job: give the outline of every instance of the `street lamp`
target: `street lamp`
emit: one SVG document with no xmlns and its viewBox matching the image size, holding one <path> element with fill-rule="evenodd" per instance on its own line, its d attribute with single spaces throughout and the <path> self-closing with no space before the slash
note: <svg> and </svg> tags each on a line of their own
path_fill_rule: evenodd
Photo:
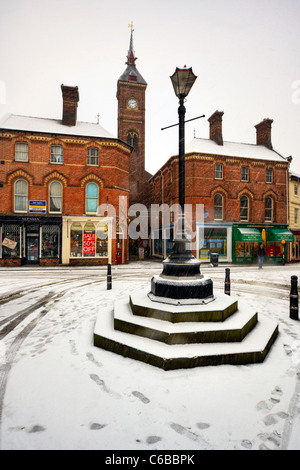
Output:
<svg viewBox="0 0 300 470">
<path fill-rule="evenodd" d="M 163 271 L 160 276 L 153 276 L 151 283 L 151 290 L 150 297 L 153 301 L 158 298 L 163 298 L 165 303 L 171 303 L 177 300 L 178 304 L 189 299 L 205 302 L 213 297 L 213 287 L 211 279 L 204 279 L 204 276 L 200 274 L 200 261 L 194 257 L 191 251 L 190 243 L 187 239 L 185 233 L 185 217 L 184 212 L 185 196 L 185 111 L 184 100 L 188 95 L 197 77 L 193 73 L 192 68 L 187 69 L 185 66 L 183 69 L 176 68 L 175 73 L 170 77 L 174 88 L 175 93 L 179 100 L 179 106 L 178 110 L 179 120 L 179 202 L 181 210 L 180 218 L 178 221 L 179 230 L 177 230 L 171 255 L 167 259 L 163 261 Z"/>
<path fill-rule="evenodd" d="M 185 194 L 185 111 L 184 100 L 188 95 L 193 85 L 197 78 L 194 74 L 191 68 L 187 69 L 185 66 L 183 69 L 176 68 L 174 74 L 170 77 L 174 88 L 175 93 L 179 100 L 179 106 L 178 110 L 179 120 L 179 204 L 181 208 L 182 222 L 182 231 L 183 233 Z"/>
</svg>

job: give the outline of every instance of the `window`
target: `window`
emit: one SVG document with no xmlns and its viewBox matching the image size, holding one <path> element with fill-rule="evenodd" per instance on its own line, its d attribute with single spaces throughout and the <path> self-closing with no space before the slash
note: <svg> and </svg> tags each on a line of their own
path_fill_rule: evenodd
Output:
<svg viewBox="0 0 300 470">
<path fill-rule="evenodd" d="M 17 212 L 27 212 L 28 208 L 28 182 L 25 180 L 18 180 L 15 182 L 14 191 L 14 211 Z"/>
<path fill-rule="evenodd" d="M 41 229 L 42 238 L 41 253 L 41 258 L 59 258 L 59 232 L 60 230 L 58 226 L 54 225 L 44 225 Z"/>
<path fill-rule="evenodd" d="M 20 239 L 21 241 L 20 231 L 21 229 L 19 225 L 15 224 L 4 224 L 2 231 L 2 259 L 15 258 L 20 258 Z"/>
<path fill-rule="evenodd" d="M 86 213 L 97 213 L 98 205 L 98 185 L 94 183 L 89 183 L 86 187 Z"/>
<path fill-rule="evenodd" d="M 15 145 L 15 161 L 26 162 L 28 161 L 28 144 L 24 142 L 17 142 Z"/>
<path fill-rule="evenodd" d="M 223 179 L 223 165 L 221 164 L 215 164 L 215 178 L 218 179 Z"/>
<path fill-rule="evenodd" d="M 266 183 L 273 183 L 273 169 L 271 168 L 267 168 L 266 171 Z"/>
<path fill-rule="evenodd" d="M 298 220 L 299 209 L 297 208 L 295 208 L 294 213 L 294 221 L 295 225 L 298 225 L 298 222 L 299 218 Z"/>
<path fill-rule="evenodd" d="M 138 151 L 138 137 L 137 133 L 133 130 L 130 130 L 127 136 L 127 143 L 134 148 L 135 151 Z"/>
<path fill-rule="evenodd" d="M 266 197 L 265 202 L 265 221 L 268 222 L 272 222 L 273 220 L 273 199 L 270 197 Z"/>
<path fill-rule="evenodd" d="M 53 163 L 63 164 L 63 147 L 59 145 L 52 145 L 51 148 L 51 155 L 50 162 Z"/>
<path fill-rule="evenodd" d="M 249 167 L 245 166 L 242 166 L 241 169 L 241 181 L 243 181 L 248 182 L 249 180 Z"/>
<path fill-rule="evenodd" d="M 217 220 L 223 220 L 223 196 L 220 194 L 216 194 L 214 197 L 214 219 Z"/>
<path fill-rule="evenodd" d="M 83 225 L 78 222 L 71 225 L 70 248 L 71 258 L 80 257 L 108 257 L 108 225 L 103 221 L 96 226 L 91 222 L 87 222 Z"/>
<path fill-rule="evenodd" d="M 62 185 L 59 181 L 54 181 L 50 183 L 49 190 L 49 212 L 52 213 L 61 213 L 62 211 Z"/>
<path fill-rule="evenodd" d="M 91 147 L 87 149 L 87 164 L 90 165 L 99 165 L 99 149 L 94 147 Z"/>
<path fill-rule="evenodd" d="M 246 196 L 242 196 L 240 199 L 240 220 L 243 221 L 248 221 L 249 219 L 249 198 Z"/>
<path fill-rule="evenodd" d="M 296 184 L 294 184 L 294 195 L 297 196 L 298 196 L 298 185 Z"/>
</svg>

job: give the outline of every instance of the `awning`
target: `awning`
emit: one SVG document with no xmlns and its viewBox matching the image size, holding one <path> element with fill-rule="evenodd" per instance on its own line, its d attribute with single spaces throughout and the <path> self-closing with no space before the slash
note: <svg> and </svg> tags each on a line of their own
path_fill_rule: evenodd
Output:
<svg viewBox="0 0 300 470">
<path fill-rule="evenodd" d="M 294 236 L 292 232 L 290 230 L 286 229 L 269 229 L 267 232 L 267 241 L 271 241 L 280 242 L 283 240 L 287 242 L 293 242 L 294 240 Z"/>
<path fill-rule="evenodd" d="M 236 231 L 235 239 L 236 241 L 247 242 L 262 242 L 262 237 L 261 233 L 258 229 L 252 228 L 237 228 Z"/>
</svg>

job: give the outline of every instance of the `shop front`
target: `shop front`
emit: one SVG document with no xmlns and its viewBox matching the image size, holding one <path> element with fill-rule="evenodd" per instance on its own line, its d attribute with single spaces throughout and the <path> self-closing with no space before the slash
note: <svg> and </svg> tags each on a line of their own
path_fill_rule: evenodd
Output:
<svg viewBox="0 0 300 470">
<path fill-rule="evenodd" d="M 217 253 L 219 261 L 231 261 L 231 237 L 232 229 L 231 225 L 212 225 L 206 224 L 204 225 L 197 225 L 197 242 L 198 246 L 197 253 L 197 257 L 202 261 L 210 261 L 210 255 L 213 253 Z"/>
<path fill-rule="evenodd" d="M 258 228 L 252 227 L 241 227 L 233 227 L 232 237 L 233 239 L 232 243 L 233 251 L 233 263 L 254 263 L 257 259 L 257 251 L 260 243 L 262 243 L 262 236 L 261 232 Z"/>
<path fill-rule="evenodd" d="M 295 230 L 291 229 L 291 233 L 292 232 L 294 236 L 294 240 L 293 242 L 289 244 L 289 261 L 294 262 L 299 262 L 300 260 L 300 230 Z"/>
<path fill-rule="evenodd" d="M 80 217 L 64 216 L 63 221 L 62 256 L 62 264 L 67 265 L 84 265 L 86 266 L 114 264 L 121 264 L 127 261 L 126 252 L 126 243 L 127 239 L 118 227 L 114 230 L 112 217 Z"/>
<path fill-rule="evenodd" d="M 36 216 L 3 216 L 0 220 L 0 237 L 1 241 L 0 252 L 0 265 L 9 266 L 16 266 L 26 264 L 51 266 L 59 264 L 61 259 L 61 237 L 62 217 Z"/>
<path fill-rule="evenodd" d="M 287 262 L 288 248 L 289 243 L 294 243 L 294 236 L 292 232 L 286 228 L 282 227 L 275 227 L 271 228 L 266 228 L 266 261 L 272 262 L 281 264 Z"/>
<path fill-rule="evenodd" d="M 291 231 L 284 225 L 279 226 L 277 225 L 252 225 L 233 225 L 232 238 L 232 259 L 234 263 L 248 264 L 257 263 L 257 251 L 261 242 L 264 246 L 266 251 L 265 263 L 283 264 L 287 261 L 288 247 L 289 243 L 294 242 L 294 237 Z"/>
</svg>

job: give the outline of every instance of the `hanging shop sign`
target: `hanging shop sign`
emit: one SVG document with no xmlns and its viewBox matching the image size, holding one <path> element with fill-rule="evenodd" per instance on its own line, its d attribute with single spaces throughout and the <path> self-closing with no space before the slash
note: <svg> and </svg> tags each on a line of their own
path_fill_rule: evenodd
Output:
<svg viewBox="0 0 300 470">
<path fill-rule="evenodd" d="M 2 241 L 2 245 L 9 249 L 14 250 L 17 244 L 17 242 L 12 240 L 8 238 L 4 238 L 3 243 Z"/>
<path fill-rule="evenodd" d="M 46 201 L 38 200 L 30 200 L 29 203 L 29 213 L 40 213 L 45 214 L 47 209 L 46 205 Z"/>
</svg>

